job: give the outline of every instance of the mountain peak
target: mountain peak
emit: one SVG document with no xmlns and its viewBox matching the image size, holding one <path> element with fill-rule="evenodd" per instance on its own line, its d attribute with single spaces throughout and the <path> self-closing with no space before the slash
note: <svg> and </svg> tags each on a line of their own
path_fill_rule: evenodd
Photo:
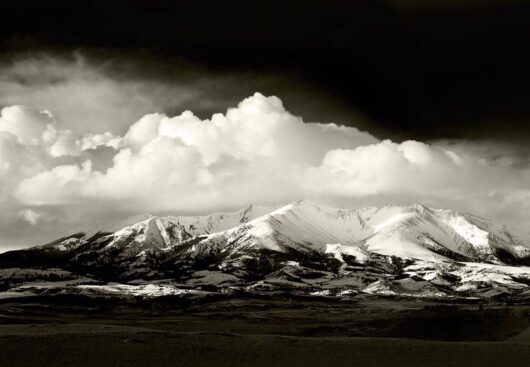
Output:
<svg viewBox="0 0 530 367">
<path fill-rule="evenodd" d="M 431 210 L 433 209 L 421 203 L 414 203 L 412 206 L 413 209 L 420 211 L 418 212 L 423 212 L 427 210 Z"/>
<path fill-rule="evenodd" d="M 147 213 L 130 216 L 122 220 L 112 222 L 96 226 L 92 226 L 82 231 L 87 237 L 91 237 L 98 233 L 113 233 L 121 229 L 138 223 L 143 222 L 155 217 L 154 215 Z"/>
</svg>

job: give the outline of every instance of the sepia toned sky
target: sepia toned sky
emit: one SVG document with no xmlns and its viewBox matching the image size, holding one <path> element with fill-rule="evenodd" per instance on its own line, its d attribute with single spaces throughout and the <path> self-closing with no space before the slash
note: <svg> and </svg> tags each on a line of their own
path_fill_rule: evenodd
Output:
<svg viewBox="0 0 530 367">
<path fill-rule="evenodd" d="M 42 243 L 90 226 L 144 212 L 155 214 L 195 214 L 234 209 L 253 203 L 284 203 L 305 198 L 333 206 L 349 207 L 420 202 L 437 207 L 458 209 L 526 229 L 530 219 L 530 128 L 529 59 L 524 49 L 529 35 L 530 2 L 484 0 L 424 2 L 410 0 L 374 1 L 168 1 L 94 1 L 73 4 L 63 1 L 6 3 L 0 36 L 0 251 Z"/>
</svg>

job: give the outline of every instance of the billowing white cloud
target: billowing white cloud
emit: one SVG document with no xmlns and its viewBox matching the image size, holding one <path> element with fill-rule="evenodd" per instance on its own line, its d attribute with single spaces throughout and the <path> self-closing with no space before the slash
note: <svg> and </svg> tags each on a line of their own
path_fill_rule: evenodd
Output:
<svg viewBox="0 0 530 367">
<path fill-rule="evenodd" d="M 463 142 L 424 143 L 415 141 L 397 143 L 387 140 L 381 141 L 368 133 L 335 124 L 308 123 L 288 112 L 278 97 L 266 97 L 257 93 L 225 113 L 214 114 L 210 119 L 202 120 L 188 110 L 173 118 L 160 113 L 147 115 L 131 125 L 123 136 L 106 133 L 77 135 L 71 131 L 57 128 L 52 113 L 23 108 L 24 113 L 9 108 L 0 121 L 0 181 L 8 184 L 1 200 L 20 210 L 20 218 L 39 227 L 39 215 L 51 208 L 61 208 L 66 213 L 69 228 L 73 227 L 72 218 L 96 223 L 98 214 L 111 210 L 122 215 L 143 212 L 203 212 L 238 207 L 254 202 L 281 203 L 306 198 L 337 206 L 380 204 L 384 202 L 403 204 L 420 201 L 434 206 L 454 208 L 520 226 L 528 222 L 530 215 L 530 167 L 519 157 L 510 159 L 505 150 L 500 152 L 505 158 L 488 154 Z M 94 167 L 98 147 L 105 147 L 113 153 L 112 161 L 103 169 Z"/>
<path fill-rule="evenodd" d="M 300 180 L 308 167 L 319 164 L 325 153 L 332 148 L 353 148 L 377 142 L 376 138 L 359 130 L 331 124 L 309 124 L 287 112 L 278 98 L 255 94 L 224 114 L 214 114 L 210 120 L 201 121 L 188 110 L 173 118 L 160 114 L 147 115 L 131 126 L 129 130 L 117 144 L 119 150 L 114 157 L 112 166 L 104 173 L 92 170 L 90 160 L 81 164 L 60 165 L 22 181 L 16 192 L 16 197 L 25 204 L 40 205 L 51 205 L 73 203 L 80 201 L 116 200 L 118 206 L 132 210 L 205 210 L 237 205 L 244 205 L 250 201 L 267 201 L 290 200 L 293 195 L 299 196 Z"/>
<path fill-rule="evenodd" d="M 21 105 L 16 105 L 3 108 L 0 112 L 0 131 L 12 133 L 20 144 L 27 145 L 37 145 L 46 144 L 55 139 L 56 132 L 53 126 L 53 117 L 49 111 L 45 110 L 41 111 Z"/>
<path fill-rule="evenodd" d="M 406 141 L 400 144 L 386 140 L 381 142 L 348 150 L 340 149 L 331 150 L 326 153 L 319 167 L 311 169 L 309 183 L 316 191 L 320 186 L 324 191 L 328 190 L 332 194 L 340 194 L 350 196 L 360 196 L 386 194 L 424 193 L 428 192 L 435 196 L 456 188 L 460 189 L 470 181 L 479 186 L 478 176 L 482 176 L 482 172 L 487 169 L 486 164 L 471 160 L 467 160 L 453 152 L 415 141 Z M 329 177 L 335 178 L 330 182 Z"/>
</svg>

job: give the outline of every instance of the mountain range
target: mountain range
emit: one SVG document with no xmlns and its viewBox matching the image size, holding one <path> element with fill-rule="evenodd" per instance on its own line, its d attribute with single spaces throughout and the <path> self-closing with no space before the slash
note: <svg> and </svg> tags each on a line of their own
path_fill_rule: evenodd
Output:
<svg viewBox="0 0 530 367">
<path fill-rule="evenodd" d="M 0 254 L 0 297 L 23 297 L 39 294 L 57 294 L 110 295 L 128 297 L 152 297 L 172 295 L 202 295 L 212 293 L 246 292 L 257 293 L 283 292 L 316 296 L 349 297 L 362 293 L 382 295 L 445 298 L 530 298 L 530 234 L 471 215 L 448 210 L 434 209 L 423 205 L 374 207 L 355 209 L 334 209 L 307 201 L 300 201 L 278 207 L 254 205 L 231 213 L 215 213 L 204 216 L 159 216 L 142 215 L 61 238 L 45 245 Z"/>
</svg>

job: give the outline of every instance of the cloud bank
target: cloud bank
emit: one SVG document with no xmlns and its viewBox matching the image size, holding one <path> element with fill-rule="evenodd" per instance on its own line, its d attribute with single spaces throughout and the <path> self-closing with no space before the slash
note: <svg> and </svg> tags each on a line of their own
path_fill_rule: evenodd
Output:
<svg viewBox="0 0 530 367">
<path fill-rule="evenodd" d="M 395 142 L 379 139 L 366 132 L 332 123 L 308 123 L 286 110 L 280 99 L 256 93 L 240 102 L 238 106 L 203 120 L 188 110 L 172 118 L 163 114 L 148 114 L 132 124 L 123 135 L 111 132 L 79 133 L 63 128 L 52 112 L 18 105 L 2 108 L 0 119 L 0 205 L 12 209 L 13 216 L 7 214 L 0 219 L 0 231 L 13 223 L 23 223 L 37 231 L 40 226 L 68 232 L 83 223 L 88 224 L 115 217 L 143 212 L 160 213 L 201 213 L 240 207 L 253 203 L 284 203 L 304 198 L 339 207 L 423 202 L 433 206 L 463 210 L 524 228 L 530 217 L 530 167 L 527 161 L 496 148 L 480 149 L 463 142 L 426 143 L 415 141 Z"/>
</svg>

